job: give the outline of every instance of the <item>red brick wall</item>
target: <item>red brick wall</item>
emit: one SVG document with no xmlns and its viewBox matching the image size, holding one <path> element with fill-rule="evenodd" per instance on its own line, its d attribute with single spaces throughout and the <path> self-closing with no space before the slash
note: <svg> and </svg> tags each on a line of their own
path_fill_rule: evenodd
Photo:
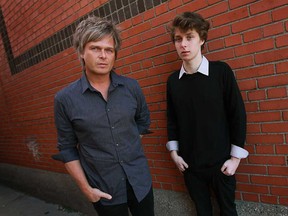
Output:
<svg viewBox="0 0 288 216">
<path fill-rule="evenodd" d="M 181 1 L 177 0 L 157 0 L 152 7 L 147 4 L 141 13 L 132 16 L 124 21 L 118 22 L 122 30 L 123 45 L 116 64 L 117 72 L 138 80 L 145 94 L 151 113 L 153 134 L 143 138 L 143 145 L 150 164 L 155 188 L 179 191 L 185 191 L 182 177 L 175 168 L 165 147 L 166 138 L 166 109 L 165 92 L 166 79 L 172 71 L 179 68 L 181 63 L 178 59 L 173 45 L 166 30 L 166 26 L 176 14 L 189 10 L 197 11 L 210 21 L 212 26 L 206 46 L 205 54 L 209 60 L 225 60 L 233 68 L 245 102 L 248 120 L 246 149 L 250 151 L 250 156 L 241 162 L 237 175 L 237 199 L 242 200 L 284 205 L 288 205 L 288 134 L 288 65 L 287 61 L 288 53 L 288 0 L 242 0 L 230 0 L 226 1 L 216 0 Z M 0 42 L 0 162 L 58 172 L 65 172 L 62 164 L 52 160 L 51 155 L 57 152 L 56 145 L 56 134 L 53 118 L 53 98 L 56 92 L 81 75 L 80 64 L 73 49 L 69 47 L 29 65 L 19 69 L 12 76 L 5 47 L 7 41 L 2 28 Z M 89 12 L 110 2 L 105 0 L 91 2 L 86 0 L 70 1 L 59 1 L 55 0 L 33 3 L 27 0 L 17 1 L 8 1 L 0 0 L 1 7 L 14 58 L 27 51 Z M 25 54 L 19 64 L 26 60 Z"/>
</svg>

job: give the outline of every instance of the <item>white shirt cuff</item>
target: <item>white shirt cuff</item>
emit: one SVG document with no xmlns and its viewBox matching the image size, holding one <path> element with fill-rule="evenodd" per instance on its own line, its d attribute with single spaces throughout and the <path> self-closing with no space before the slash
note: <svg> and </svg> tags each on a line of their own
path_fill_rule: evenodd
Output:
<svg viewBox="0 0 288 216">
<path fill-rule="evenodd" d="M 250 153 L 246 150 L 238 146 L 232 144 L 231 147 L 231 151 L 230 155 L 237 158 L 241 159 L 242 158 L 246 158 L 249 154 Z"/>
<path fill-rule="evenodd" d="M 178 151 L 179 150 L 179 146 L 178 141 L 172 140 L 173 141 L 168 141 L 166 145 L 166 148 L 170 151 L 174 150 Z"/>
</svg>

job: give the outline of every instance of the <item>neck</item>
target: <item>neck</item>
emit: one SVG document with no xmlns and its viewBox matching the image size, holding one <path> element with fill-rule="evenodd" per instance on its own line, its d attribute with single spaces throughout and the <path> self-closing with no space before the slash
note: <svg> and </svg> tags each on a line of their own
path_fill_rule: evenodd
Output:
<svg viewBox="0 0 288 216">
<path fill-rule="evenodd" d="M 198 57 L 190 61 L 184 61 L 183 64 L 186 72 L 190 74 L 195 73 L 197 72 L 199 68 L 202 61 L 202 55 L 198 55 L 200 56 L 196 56 Z"/>
</svg>

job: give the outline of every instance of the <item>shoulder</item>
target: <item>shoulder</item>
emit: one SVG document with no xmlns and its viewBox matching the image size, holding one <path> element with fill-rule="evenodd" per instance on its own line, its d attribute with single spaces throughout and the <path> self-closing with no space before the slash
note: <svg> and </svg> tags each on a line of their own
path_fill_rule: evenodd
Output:
<svg viewBox="0 0 288 216">
<path fill-rule="evenodd" d="M 220 61 L 209 61 L 209 68 L 212 70 L 218 70 L 216 69 L 220 70 L 218 69 L 225 70 L 229 70 L 227 69 L 231 70 L 231 68 L 226 62 Z"/>
<path fill-rule="evenodd" d="M 56 93 L 55 98 L 57 100 L 63 100 L 65 98 L 69 97 L 73 97 L 74 94 L 74 97 L 76 93 L 81 91 L 80 79 L 79 79 L 75 81 L 66 86 Z"/>
<path fill-rule="evenodd" d="M 166 81 L 171 82 L 174 80 L 180 79 L 179 78 L 179 74 L 180 70 L 176 70 L 178 71 L 175 71 L 171 74 L 168 76 L 168 80 Z"/>
<path fill-rule="evenodd" d="M 209 73 L 212 74 L 216 74 L 226 76 L 234 76 L 234 74 L 230 66 L 226 62 L 220 61 L 209 61 Z"/>
</svg>

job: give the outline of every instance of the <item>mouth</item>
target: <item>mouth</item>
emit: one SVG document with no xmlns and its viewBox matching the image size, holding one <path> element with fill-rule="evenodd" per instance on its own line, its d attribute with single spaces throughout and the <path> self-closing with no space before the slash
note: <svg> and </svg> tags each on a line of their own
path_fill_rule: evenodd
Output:
<svg viewBox="0 0 288 216">
<path fill-rule="evenodd" d="M 97 65 L 101 67 L 106 67 L 108 65 L 105 63 L 98 63 Z"/>
<path fill-rule="evenodd" d="M 189 51 L 182 51 L 181 53 L 182 55 L 186 55 L 190 53 Z"/>
</svg>

